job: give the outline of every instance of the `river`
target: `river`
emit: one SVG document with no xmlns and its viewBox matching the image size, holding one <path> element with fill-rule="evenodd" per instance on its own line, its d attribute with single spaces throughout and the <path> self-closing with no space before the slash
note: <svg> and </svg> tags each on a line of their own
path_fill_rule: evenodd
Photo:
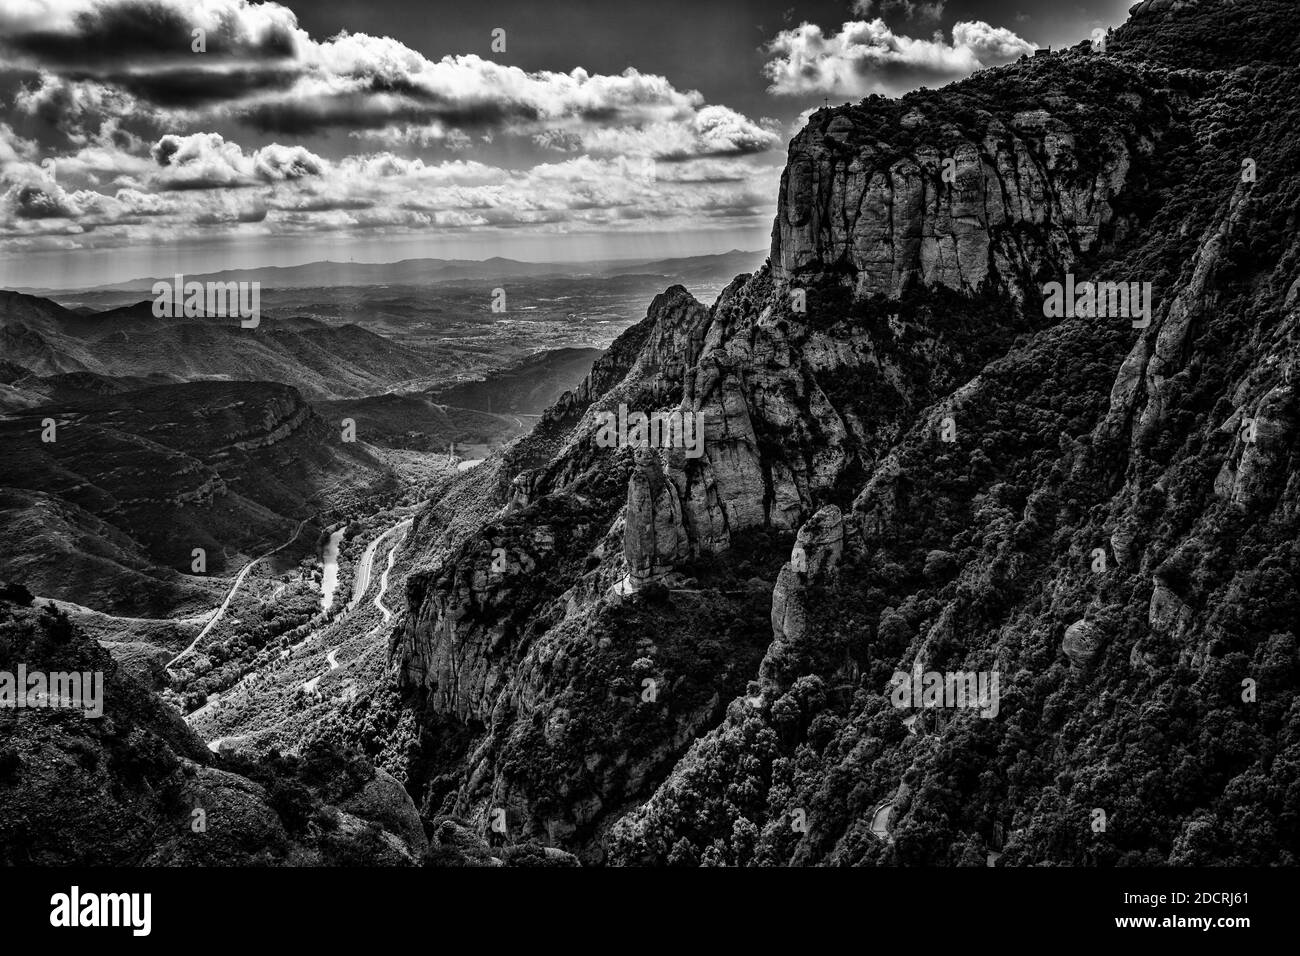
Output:
<svg viewBox="0 0 1300 956">
<path fill-rule="evenodd" d="M 327 611 L 331 608 L 338 583 L 338 557 L 341 540 L 346 528 L 341 528 L 332 533 L 324 550 L 321 605 L 323 611 Z"/>
</svg>

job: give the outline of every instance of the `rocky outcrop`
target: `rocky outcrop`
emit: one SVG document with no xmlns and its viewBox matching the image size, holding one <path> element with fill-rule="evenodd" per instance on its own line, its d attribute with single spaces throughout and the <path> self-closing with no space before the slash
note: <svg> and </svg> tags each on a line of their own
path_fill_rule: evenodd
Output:
<svg viewBox="0 0 1300 956">
<path fill-rule="evenodd" d="M 901 471 L 897 457 L 892 455 L 880 462 L 865 486 L 854 500 L 853 511 L 858 516 L 868 534 L 878 534 L 891 523 L 900 504 L 899 480 Z"/>
<path fill-rule="evenodd" d="M 429 574 L 412 578 L 409 584 L 422 598 L 401 647 L 400 672 L 405 683 L 425 689 L 438 709 L 457 715 L 460 719 L 485 719 L 511 675 L 508 657 L 498 653 L 517 626 L 512 614 L 512 603 L 527 578 L 554 555 L 554 533 L 550 526 L 537 523 L 525 535 L 484 539 L 460 558 Z M 498 573 L 493 566 L 503 561 L 505 567 Z"/>
<path fill-rule="evenodd" d="M 520 473 L 510 480 L 509 496 L 505 507 L 507 511 L 514 511 L 524 508 L 539 497 L 547 477 L 545 469 L 535 468 Z"/>
<path fill-rule="evenodd" d="M 1124 569 L 1132 568 L 1138 556 L 1135 550 L 1138 528 L 1137 523 L 1129 518 L 1120 523 L 1112 533 L 1109 540 L 1116 562 Z"/>
<path fill-rule="evenodd" d="M 1132 18 L 1144 17 L 1152 14 L 1167 13 L 1178 13 L 1184 10 L 1194 10 L 1199 4 L 1200 0 L 1142 0 L 1128 9 Z"/>
<path fill-rule="evenodd" d="M 1242 201 L 1246 193 L 1244 185 L 1240 185 L 1234 193 L 1224 216 L 1204 237 L 1191 268 L 1190 276 L 1177 293 L 1156 330 L 1145 364 L 1144 380 L 1145 402 L 1137 416 L 1133 440 L 1141 441 L 1154 435 L 1167 416 L 1169 380 L 1183 367 L 1196 322 L 1213 304 L 1212 282 L 1230 237 L 1239 226 L 1243 210 Z M 1132 401 L 1133 392 L 1116 382 L 1122 400 Z M 1134 347 L 1134 353 L 1147 353 L 1147 345 L 1140 343 Z M 1133 355 L 1121 371 L 1121 379 L 1132 366 Z"/>
<path fill-rule="evenodd" d="M 483 577 L 492 550 L 484 537 L 440 544 L 430 571 L 411 577 L 409 623 L 395 645 L 402 682 L 423 692 L 435 712 L 492 728 L 458 792 L 459 805 L 481 809 L 489 785 L 506 789 L 490 799 L 525 799 L 501 782 L 498 756 L 529 713 L 552 711 L 556 669 L 573 660 L 572 633 L 624 598 L 620 580 L 645 593 L 686 561 L 728 554 L 746 534 L 799 531 L 795 550 L 772 588 L 771 641 L 759 673 L 773 691 L 801 673 L 849 667 L 836 681 L 856 681 L 856 666 L 807 631 L 808 596 L 834 581 L 846 532 L 839 506 L 816 507 L 857 496 L 863 527 L 891 525 L 906 493 L 888 449 L 925 409 L 927 429 L 964 401 L 985 358 L 1009 333 L 978 314 L 955 319 L 952 300 L 924 301 L 903 315 L 880 316 L 862 306 L 864 293 L 916 286 L 961 291 L 1010 284 L 1023 299 L 1028 277 L 1057 269 L 1109 242 L 1112 198 L 1123 187 L 1132 147 L 1125 133 L 1108 146 L 1107 168 L 1091 168 L 1061 119 L 1046 108 L 988 118 L 989 131 L 964 144 L 955 136 L 958 187 L 943 183 L 941 152 L 922 150 L 887 176 L 864 172 L 889 151 L 871 140 L 878 119 L 854 106 L 816 117 L 794 148 L 769 268 L 732 282 L 710 309 L 676 287 L 655 298 L 645 320 L 626 332 L 581 384 L 545 415 L 537 430 L 505 455 L 501 511 L 483 516 L 494 531 L 502 516 L 561 538 L 565 529 L 546 515 L 560 499 L 606 521 L 599 540 L 560 576 L 553 562 L 565 549 L 541 556 L 526 577 L 548 588 L 521 592 L 517 576 Z M 678 411 L 701 416 L 704 454 L 690 458 L 679 448 L 632 451 L 595 445 L 596 416 L 624 405 L 637 412 Z M 602 784 L 563 815 L 537 817 L 521 804 L 519 815 L 560 839 L 580 840 L 606 815 L 613 791 Z M 662 725 L 661 737 L 645 742 L 645 768 L 658 767 L 697 733 L 714 705 L 706 702 Z M 856 274 L 852 296 L 842 296 L 841 269 Z M 788 285 L 796 276 L 807 297 L 797 305 Z M 633 774 L 618 786 L 642 785 L 646 777 Z M 818 254 L 800 250 L 800 242 L 817 243 Z"/>
<path fill-rule="evenodd" d="M 523 508 L 550 493 L 561 491 L 618 450 L 599 447 L 594 439 L 598 429 L 597 413 L 618 413 L 620 404 L 643 414 L 675 408 L 681 397 L 684 364 L 694 355 L 712 313 L 680 286 L 673 286 L 653 300 L 644 319 L 621 334 L 576 388 L 566 393 L 544 412 L 536 430 L 503 454 L 503 473 L 510 476 L 507 493 L 511 511 Z"/>
<path fill-rule="evenodd" d="M 1294 384 L 1283 382 L 1266 393 L 1254 411 L 1249 424 L 1250 440 L 1243 442 L 1244 448 L 1232 479 L 1230 495 L 1232 501 L 1247 508 L 1266 503 L 1281 490 L 1295 456 L 1300 432 L 1300 408 Z"/>
<path fill-rule="evenodd" d="M 698 361 L 711 318 L 711 310 L 695 299 L 683 286 L 672 286 L 653 300 L 649 313 L 656 318 L 645 343 L 637 357 L 633 374 L 647 383 L 652 401 L 656 406 L 679 394 L 687 371 Z"/>
<path fill-rule="evenodd" d="M 773 691 L 783 690 L 791 674 L 806 666 L 807 642 L 816 640 L 807 631 L 808 606 L 806 600 L 809 588 L 830 584 L 835 580 L 844 548 L 844 523 L 840 508 L 830 505 L 820 509 L 799 529 L 789 562 L 782 567 L 773 590 L 771 616 L 773 639 L 760 669 L 760 679 L 766 697 Z"/>
<path fill-rule="evenodd" d="M 684 506 L 684 519 L 694 548 L 705 551 L 721 551 L 729 545 L 731 532 L 765 524 L 767 492 L 765 477 L 749 405 L 749 394 L 734 362 L 723 350 L 715 350 L 704 357 L 687 380 L 683 407 L 697 413 L 703 422 L 704 456 L 697 461 L 688 461 L 683 454 L 675 452 L 668 457 L 668 474 Z"/>
<path fill-rule="evenodd" d="M 405 851 L 417 860 L 425 850 L 428 842 L 417 810 L 410 796 L 400 782 L 382 769 L 376 769 L 375 775 L 357 792 L 339 803 L 339 808 L 358 818 L 376 823 L 401 840 Z"/>
<path fill-rule="evenodd" d="M 1177 639 L 1188 629 L 1192 620 L 1192 611 L 1169 585 L 1157 576 L 1153 581 L 1153 589 L 1148 611 L 1148 623 L 1156 633 Z"/>
<path fill-rule="evenodd" d="M 1124 189 L 1132 157 L 1131 129 L 1106 130 L 1102 164 L 1088 168 L 1076 143 L 1067 103 L 1000 116 L 985 114 L 980 135 L 974 138 L 949 124 L 937 123 L 937 133 L 905 152 L 879 135 L 882 124 L 898 123 L 909 105 L 873 100 L 860 106 L 818 111 L 791 144 L 773 232 L 771 261 L 777 278 L 788 283 L 825 271 L 842 273 L 860 295 L 882 293 L 894 298 L 916 283 L 974 292 L 987 281 L 1021 299 L 1045 265 L 1053 275 L 1071 271 L 1079 255 L 1093 251 L 1105 240 L 1114 217 L 1113 202 Z"/>
<path fill-rule="evenodd" d="M 399 643 L 403 663 L 447 661 L 403 672 L 441 720 L 454 719 L 473 740 L 441 807 L 480 824 L 492 806 L 507 807 L 512 825 L 593 855 L 611 832 L 615 862 L 897 864 L 903 850 L 945 863 L 984 859 L 993 831 L 1004 863 L 1120 861 L 1128 851 L 1098 840 L 1068 840 L 1098 795 L 1082 785 L 1138 740 L 1174 739 L 1187 707 L 1115 707 L 1143 679 L 1160 703 L 1178 698 L 1170 668 L 1205 666 L 1229 644 L 1242 669 L 1266 667 L 1258 635 L 1266 631 L 1289 654 L 1288 596 L 1275 613 L 1245 609 L 1214 616 L 1212 589 L 1286 593 L 1291 579 L 1295 481 L 1288 461 L 1252 459 L 1251 508 L 1233 508 L 1207 487 L 1225 452 L 1233 459 L 1223 498 L 1232 499 L 1248 451 L 1216 430 L 1234 409 L 1283 420 L 1259 355 L 1293 347 L 1277 313 L 1300 247 L 1250 273 L 1247 236 L 1278 226 L 1205 145 L 1223 140 L 1223 122 L 1266 76 L 1204 75 L 1125 53 L 1129 33 L 1115 31 L 1112 55 L 1069 51 L 987 72 L 944 90 L 817 111 L 790 148 L 768 266 L 731 284 L 707 311 L 678 293 L 658 298 L 633 360 L 624 355 L 556 414 L 547 457 L 520 469 L 510 519 L 565 532 L 547 509 L 560 499 L 582 502 L 594 532 L 561 545 L 527 577 L 548 586 L 513 630 L 501 628 L 501 609 L 521 598 L 457 588 L 486 557 L 480 541 L 437 548 L 443 581 L 419 580 L 410 595 L 414 625 Z M 998 714 L 936 721 L 910 736 L 882 700 L 878 675 L 918 662 L 935 671 L 1001 675 Z M 1038 289 L 1067 271 L 1168 289 L 1146 333 L 1084 316 L 1045 322 Z M 592 448 L 594 414 L 618 406 L 700 413 L 706 426 L 704 455 Z M 699 680 L 666 666 L 664 649 L 685 632 L 695 653 L 718 647 L 733 661 L 747 642 L 767 646 L 743 693 L 698 696 L 661 721 L 665 703 Z M 897 845 L 870 841 L 867 816 L 906 774 L 917 804 L 896 808 Z M 983 749 L 1024 783 L 953 775 L 949 745 Z M 770 614 L 756 636 L 730 599 L 771 587 Z M 611 698 L 637 709 L 629 736 L 607 747 Z M 1115 564 L 1094 575 L 1087 557 L 1109 541 Z M 795 532 L 795 546 L 780 572 L 763 562 Z M 791 832 L 790 817 L 822 807 L 810 830 Z M 948 800 L 955 788 L 978 798 L 969 810 Z M 721 609 L 705 637 L 695 625 Z M 937 826 L 943 841 L 915 839 Z M 1078 673 L 1060 681 L 1062 659 Z"/>
<path fill-rule="evenodd" d="M 1081 619 L 1068 627 L 1062 640 L 1061 649 L 1075 667 L 1083 667 L 1091 663 L 1097 656 L 1105 643 L 1105 636 L 1100 627 L 1093 622 Z"/>
<path fill-rule="evenodd" d="M 633 589 L 638 589 L 650 582 L 659 580 L 689 555 L 689 546 L 676 489 L 665 479 L 658 453 L 650 449 L 639 449 L 636 455 L 636 463 L 629 481 L 624 534 L 624 544 L 629 580 Z"/>
<path fill-rule="evenodd" d="M 641 352 L 649 336 L 657 324 L 656 303 L 652 302 L 645 318 L 622 333 L 603 354 L 596 359 L 587 375 L 574 389 L 564 392 L 556 402 L 544 411 L 539 425 L 544 428 L 582 414 L 590 404 L 598 399 L 615 386 L 625 377 Z"/>
<path fill-rule="evenodd" d="M 273 397 L 262 407 L 258 430 L 251 433 L 237 433 L 226 437 L 231 440 L 228 448 L 246 452 L 269 447 L 289 437 L 305 424 L 312 414 L 310 406 L 302 400 L 298 392 L 294 391 L 290 395 Z"/>
</svg>

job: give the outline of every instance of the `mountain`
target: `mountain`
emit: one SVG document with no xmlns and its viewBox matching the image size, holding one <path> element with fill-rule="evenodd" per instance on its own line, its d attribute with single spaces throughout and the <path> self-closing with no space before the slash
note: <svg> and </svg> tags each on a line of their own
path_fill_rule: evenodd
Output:
<svg viewBox="0 0 1300 956">
<path fill-rule="evenodd" d="M 482 379 L 429 389 L 429 393 L 436 401 L 464 408 L 503 413 L 540 414 L 576 382 L 581 381 L 602 351 L 597 349 L 563 348 L 542 351 L 487 374 Z"/>
<path fill-rule="evenodd" d="M 33 672 L 101 673 L 101 704 L 111 704 L 111 719 L 86 719 L 77 711 L 4 708 L 0 713 L 0 862 L 7 866 L 355 865 L 359 863 L 406 866 L 417 863 L 428 844 L 412 801 L 398 781 L 358 757 L 319 740 L 304 741 L 301 756 L 248 760 L 214 755 L 171 707 L 161 702 L 63 614 L 47 606 L 37 607 L 22 587 L 0 586 L 0 669 L 15 674 L 20 662 Z"/>
<path fill-rule="evenodd" d="M 349 524 L 354 568 L 383 554 L 403 597 L 385 591 L 293 645 L 260 648 L 274 659 L 197 720 L 237 736 L 215 756 L 73 624 L 34 606 L 23 587 L 0 587 L 0 662 L 103 670 L 123 708 L 110 727 L 68 714 L 0 713 L 0 859 L 7 861 L 570 863 L 617 865 L 1295 866 L 1300 837 L 1300 640 L 1300 237 L 1299 10 L 1290 0 L 1145 0 L 1097 53 L 1087 44 L 982 72 L 944 88 L 815 111 L 789 147 L 768 260 L 707 303 L 670 284 L 522 437 L 471 470 L 440 473 L 425 504 Z M 207 528 L 225 543 L 258 518 L 251 494 L 284 525 L 342 473 L 365 495 L 369 450 L 347 452 L 292 388 L 201 382 L 85 398 L 61 419 L 58 447 L 40 444 L 41 407 L 0 421 L 21 509 L 41 497 L 118 554 L 185 548 Z M 699 416 L 704 449 L 608 447 L 600 418 L 619 409 Z M 186 811 L 199 804 L 238 822 L 182 844 Z M 132 532 L 143 512 L 172 528 L 142 544 Z M 225 501 L 231 521 L 217 521 L 204 496 Z"/>
<path fill-rule="evenodd" d="M 186 281 L 256 282 L 280 288 L 429 283 L 457 279 L 554 274 L 570 267 L 564 265 L 528 263 L 497 257 L 481 261 L 469 260 L 410 259 L 391 263 L 366 263 L 322 261 L 287 267 L 260 267 L 190 275 L 186 274 Z M 156 281 L 174 281 L 174 276 L 161 278 L 139 278 L 113 284 L 91 287 L 99 291 L 148 291 Z M 69 290 L 47 289 L 17 290 L 47 295 Z"/>
<path fill-rule="evenodd" d="M 766 255 L 765 251 L 750 251 L 733 250 L 721 254 L 672 259 L 665 259 L 623 266 L 611 267 L 603 271 L 610 275 L 661 275 L 680 283 L 711 282 L 720 279 L 724 282 L 738 274 L 751 272 L 761 265 Z"/>
<path fill-rule="evenodd" d="M 146 380 L 154 384 L 201 380 L 276 381 L 296 387 L 310 399 L 338 399 L 382 392 L 402 380 L 427 380 L 453 374 L 467 362 L 450 347 L 418 350 L 394 342 L 353 323 L 330 325 L 308 318 L 263 316 L 257 328 L 243 328 L 235 318 L 172 319 L 154 317 L 151 301 L 91 314 L 69 311 L 48 300 L 12 293 L 0 293 L 0 346 L 7 364 L 22 366 L 39 379 L 72 373 L 89 373 L 107 378 Z M 10 383 L 16 389 L 54 396 L 61 383 L 19 379 Z"/>
<path fill-rule="evenodd" d="M 678 286 L 665 291 L 533 432 L 458 480 L 421 515 L 405 545 L 408 605 L 392 646 L 402 685 L 421 721 L 422 747 L 405 763 L 426 821 L 452 815 L 484 833 L 503 810 L 509 841 L 537 840 L 612 864 L 1293 865 L 1300 840 L 1297 622 L 1300 618 L 1300 397 L 1300 269 L 1296 43 L 1300 14 L 1292 2 L 1148 2 L 1094 54 L 1087 44 L 980 73 L 946 88 L 815 111 L 788 150 L 769 262 L 705 306 Z M 619 407 L 701 414 L 705 454 L 601 448 L 595 414 Z M 996 714 L 897 704 L 898 674 L 997 674 Z M 1151 283 L 1151 319 L 1086 310 L 1049 316 L 1051 282 Z"/>
<path fill-rule="evenodd" d="M 391 448 L 401 448 L 430 453 L 455 453 L 462 457 L 479 457 L 524 431 L 523 423 L 512 416 L 453 406 L 437 401 L 434 395 L 422 393 L 402 393 L 316 403 L 316 408 L 324 415 L 336 420 L 351 418 L 369 443 Z"/>
<path fill-rule="evenodd" d="M 255 282 L 277 289 L 389 285 L 419 285 L 451 281 L 498 279 L 531 276 L 666 274 L 684 279 L 714 277 L 724 274 L 728 278 L 762 260 L 763 253 L 733 250 L 724 254 L 645 261 L 634 260 L 620 261 L 533 263 L 498 257 L 480 260 L 409 259 L 391 263 L 365 263 L 324 261 L 286 267 L 264 267 L 185 275 L 186 281 Z M 156 281 L 173 282 L 174 276 L 139 278 L 111 284 L 83 288 L 103 292 L 148 292 Z M 42 288 L 22 288 L 13 291 L 39 296 L 48 296 L 77 290 Z"/>
<path fill-rule="evenodd" d="M 461 457 L 477 458 L 527 430 L 521 416 L 537 416 L 585 374 L 595 359 L 603 353 L 599 349 L 561 348 L 541 351 L 500 368 L 485 371 L 481 378 L 428 389 L 422 393 L 389 394 L 317 403 L 318 410 L 335 418 L 352 417 L 371 443 L 426 452 L 448 452 L 454 447 Z"/>
<path fill-rule="evenodd" d="M 392 483 L 386 467 L 364 444 L 342 442 L 340 427 L 321 418 L 293 387 L 269 383 L 198 382 L 100 394 L 17 411 L 0 420 L 0 437 L 9 451 L 0 464 L 0 502 L 7 542 L 0 560 L 0 577 L 25 584 L 33 592 L 112 612 L 159 617 L 183 607 L 210 606 L 215 584 L 191 572 L 192 549 L 205 549 L 208 574 L 232 573 L 247 559 L 297 537 L 296 527 L 361 495 L 381 492 Z M 300 540 L 301 548 L 314 544 L 313 535 Z M 42 440 L 53 421 L 52 441 Z"/>
</svg>

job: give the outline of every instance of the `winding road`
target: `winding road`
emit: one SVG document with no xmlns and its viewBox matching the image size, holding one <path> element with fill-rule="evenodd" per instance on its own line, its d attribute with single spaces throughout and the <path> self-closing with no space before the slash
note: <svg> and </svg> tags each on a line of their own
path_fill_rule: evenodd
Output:
<svg viewBox="0 0 1300 956">
<path fill-rule="evenodd" d="M 359 563 L 356 577 L 353 586 L 353 592 L 347 610 L 351 611 L 358 605 L 369 588 L 372 576 L 374 556 L 377 549 L 386 538 L 404 524 L 409 526 L 412 519 L 408 518 L 388 529 L 371 541 L 363 553 Z"/>
<path fill-rule="evenodd" d="M 401 540 L 409 530 L 413 520 L 409 518 L 392 528 L 389 533 L 402 529 L 402 535 L 389 551 L 386 567 L 381 576 L 379 589 L 374 600 L 374 604 L 381 613 L 383 619 L 380 626 L 386 625 L 391 621 L 393 614 L 383 603 L 383 597 L 388 587 L 388 578 L 394 564 L 397 551 Z"/>
<path fill-rule="evenodd" d="M 359 563 L 351 600 L 345 609 L 344 614 L 351 612 L 370 589 L 374 571 L 374 555 L 381 544 L 399 530 L 403 538 L 413 523 L 413 518 L 408 517 L 391 526 L 375 538 L 366 548 Z M 373 602 L 383 616 L 382 622 L 366 634 L 366 638 L 390 622 L 395 614 L 381 603 L 388 586 L 388 577 L 395 560 L 399 540 L 390 548 L 386 566 L 380 577 L 380 586 Z M 258 672 L 252 672 L 222 693 L 215 695 L 202 706 L 185 717 L 186 722 L 191 724 L 199 718 L 215 709 L 239 689 L 246 688 L 258 678 Z M 291 652 L 315 640 L 333 621 L 329 621 L 322 628 L 309 634 L 291 649 L 286 649 L 281 656 L 291 656 Z M 338 648 L 332 648 L 325 654 L 330 671 L 347 665 L 337 662 Z M 307 694 L 314 694 L 324 672 L 301 685 Z M 227 598 L 228 602 L 238 584 L 238 579 Z M 241 576 L 256 562 L 250 562 Z M 237 738 L 218 738 L 222 740 Z"/>
<path fill-rule="evenodd" d="M 381 574 L 378 588 L 373 603 L 382 615 L 382 620 L 366 634 L 365 641 L 392 621 L 394 614 L 382 602 L 388 587 L 389 574 L 395 562 L 398 547 L 413 523 L 413 519 L 408 517 L 384 531 L 371 542 L 363 553 L 353 591 L 353 597 L 347 609 L 350 613 L 369 590 L 374 568 L 374 556 L 379 546 L 391 536 L 399 532 L 399 537 L 389 549 L 385 568 Z M 315 694 L 323 673 L 303 683 L 302 688 L 306 694 Z M 326 659 L 331 671 L 343 666 L 337 660 L 338 647 L 327 651 Z"/>
<path fill-rule="evenodd" d="M 894 808 L 892 803 L 886 802 L 878 807 L 873 814 L 871 822 L 871 829 L 874 835 L 886 843 L 892 843 L 893 839 L 890 833 L 890 826 L 892 814 Z"/>
<path fill-rule="evenodd" d="M 291 537 L 278 547 L 252 560 L 239 572 L 222 602 L 191 644 L 178 653 L 167 665 L 169 670 L 182 658 L 191 653 L 199 643 L 220 620 L 246 577 L 255 565 L 277 553 L 292 544 L 308 521 L 315 517 L 314 515 L 300 521 Z"/>
</svg>

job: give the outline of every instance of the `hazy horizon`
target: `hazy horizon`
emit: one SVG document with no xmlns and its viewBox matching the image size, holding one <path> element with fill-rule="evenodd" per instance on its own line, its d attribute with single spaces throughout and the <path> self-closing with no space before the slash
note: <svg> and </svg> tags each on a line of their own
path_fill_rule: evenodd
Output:
<svg viewBox="0 0 1300 956">
<path fill-rule="evenodd" d="M 163 271 L 104 275 L 100 280 L 77 284 L 44 283 L 27 281 L 11 282 L 0 281 L 0 291 L 87 292 L 122 284 L 169 278 L 179 273 L 192 276 L 271 268 L 289 269 L 323 263 L 366 265 L 395 265 L 403 262 L 426 260 L 433 262 L 483 262 L 498 259 L 533 265 L 580 265 L 616 262 L 630 263 L 692 258 L 739 253 L 766 254 L 766 244 L 749 248 L 734 247 L 673 254 L 641 254 L 599 255 L 582 258 L 568 258 L 561 254 L 549 257 L 524 258 L 496 253 L 481 256 L 463 255 L 404 255 L 393 258 L 381 259 L 321 257 L 298 260 L 297 256 L 279 256 L 283 261 L 252 260 L 245 264 L 217 265 L 206 262 L 192 267 Z"/>
</svg>

